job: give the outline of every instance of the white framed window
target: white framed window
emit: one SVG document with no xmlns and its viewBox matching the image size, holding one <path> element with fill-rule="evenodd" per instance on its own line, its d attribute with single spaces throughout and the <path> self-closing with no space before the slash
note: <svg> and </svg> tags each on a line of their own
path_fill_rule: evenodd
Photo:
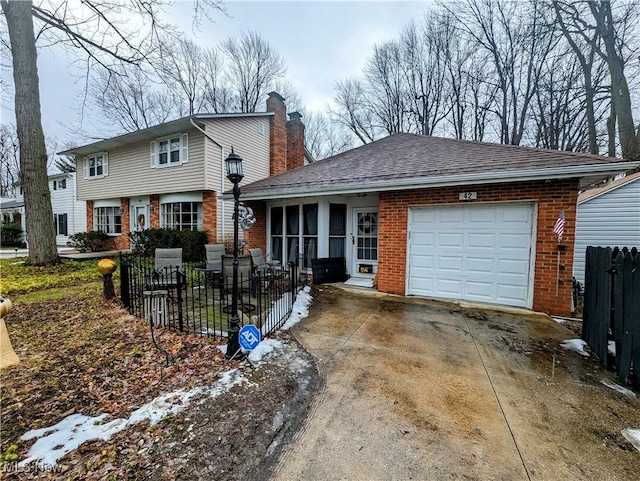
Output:
<svg viewBox="0 0 640 481">
<path fill-rule="evenodd" d="M 121 219 L 122 211 L 122 207 L 108 206 L 103 207 L 94 207 L 94 230 L 100 230 L 111 235 L 119 235 L 122 231 L 122 223 Z"/>
<path fill-rule="evenodd" d="M 161 203 L 161 227 L 179 230 L 202 230 L 203 225 L 202 212 L 202 202 L 192 202 L 187 201 L 183 202 L 173 202 Z"/>
<path fill-rule="evenodd" d="M 66 189 L 66 179 L 61 179 L 59 180 L 54 180 L 53 183 L 53 190 L 59 190 Z"/>
<path fill-rule="evenodd" d="M 104 177 L 108 175 L 108 156 L 106 152 L 102 152 L 88 156 L 85 160 L 85 178 L 90 179 L 100 178 Z M 66 179 L 65 181 L 65 189 L 66 187 Z"/>
<path fill-rule="evenodd" d="M 188 162 L 188 134 L 178 134 L 171 136 L 154 140 L 150 144 L 151 167 L 156 168 L 183 164 Z"/>
<path fill-rule="evenodd" d="M 54 214 L 54 219 L 56 230 L 56 235 L 64 235 L 64 236 L 68 235 L 68 214 L 64 213 L 65 214 Z"/>
<path fill-rule="evenodd" d="M 302 268 L 311 269 L 311 260 L 317 257 L 318 237 L 318 213 L 319 207 L 317 203 L 310 204 L 296 204 L 271 208 L 270 222 L 271 232 L 271 251 L 273 258 L 285 262 L 302 262 Z"/>
</svg>

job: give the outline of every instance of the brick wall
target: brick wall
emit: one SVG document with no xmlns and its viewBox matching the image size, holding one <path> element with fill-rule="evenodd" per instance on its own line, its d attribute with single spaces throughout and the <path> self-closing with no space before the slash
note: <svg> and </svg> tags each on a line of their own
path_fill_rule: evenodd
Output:
<svg viewBox="0 0 640 481">
<path fill-rule="evenodd" d="M 248 243 L 246 248 L 262 248 L 265 257 L 270 250 L 267 246 L 267 241 L 266 237 L 267 229 L 267 210 L 265 202 L 252 201 L 250 202 L 245 202 L 245 205 L 253 210 L 256 221 L 252 228 L 244 233 L 244 238 Z"/>
<path fill-rule="evenodd" d="M 215 191 L 203 191 L 203 229 L 207 234 L 209 243 L 217 243 L 217 195 Z"/>
<path fill-rule="evenodd" d="M 159 195 L 150 195 L 150 217 L 149 222 L 150 220 L 149 228 L 160 228 L 160 212 Z"/>
<path fill-rule="evenodd" d="M 94 205 L 93 201 L 86 201 L 86 232 L 93 231 L 94 220 L 93 217 L 93 205 Z"/>
<path fill-rule="evenodd" d="M 536 253 L 534 280 L 533 309 L 557 315 L 570 315 L 572 267 L 578 181 L 536 182 L 479 186 L 461 186 L 442 188 L 387 192 L 380 193 L 379 208 L 379 245 L 378 290 L 405 296 L 408 210 L 411 205 L 449 204 L 459 204 L 458 192 L 471 191 L 477 192 L 479 200 L 471 202 L 493 201 L 536 200 L 538 205 Z M 565 267 L 560 272 L 561 284 L 556 297 L 556 270 L 558 246 L 558 237 L 551 231 L 562 208 L 565 212 L 565 235 L 562 241 L 568 247 L 561 253 L 561 262 Z"/>
<path fill-rule="evenodd" d="M 266 104 L 268 112 L 274 112 L 274 116 L 270 118 L 270 176 L 277 175 L 283 173 L 287 170 L 286 161 L 287 163 L 286 147 L 286 109 L 283 98 L 275 92 L 271 92 L 267 100 Z"/>
<path fill-rule="evenodd" d="M 297 112 L 293 112 L 289 114 L 290 120 L 286 122 L 287 145 L 286 151 L 287 155 L 287 170 L 295 169 L 304 165 L 304 146 L 305 136 L 304 138 L 305 127 L 301 119 L 302 115 Z"/>
<path fill-rule="evenodd" d="M 112 237 L 114 242 L 116 250 L 121 250 L 128 249 L 130 246 L 129 238 L 130 224 L 129 220 L 130 218 L 129 202 L 129 198 L 121 198 L 120 201 L 122 210 L 121 219 L 121 234 L 117 236 Z"/>
</svg>

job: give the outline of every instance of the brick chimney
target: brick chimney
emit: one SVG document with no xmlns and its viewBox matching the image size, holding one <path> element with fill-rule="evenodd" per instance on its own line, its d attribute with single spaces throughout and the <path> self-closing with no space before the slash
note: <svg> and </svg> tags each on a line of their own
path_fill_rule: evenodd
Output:
<svg viewBox="0 0 640 481">
<path fill-rule="evenodd" d="M 287 142 L 286 109 L 284 102 L 284 98 L 276 92 L 272 92 L 268 94 L 266 105 L 268 112 L 274 112 L 274 116 L 270 118 L 270 176 L 277 175 L 283 173 L 287 170 Z"/>
<path fill-rule="evenodd" d="M 298 112 L 293 112 L 289 114 L 289 119 L 286 124 L 287 138 L 287 170 L 295 169 L 304 165 L 305 143 L 305 127 L 301 119 L 302 115 Z"/>
</svg>

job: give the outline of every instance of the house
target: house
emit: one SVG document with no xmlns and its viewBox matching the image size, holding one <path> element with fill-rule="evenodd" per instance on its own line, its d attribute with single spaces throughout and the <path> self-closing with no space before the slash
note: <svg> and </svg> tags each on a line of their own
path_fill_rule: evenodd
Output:
<svg viewBox="0 0 640 481">
<path fill-rule="evenodd" d="M 48 176 L 48 181 L 56 231 L 56 244 L 60 246 L 66 246 L 70 235 L 86 230 L 86 215 L 84 202 L 79 202 L 76 197 L 76 173 L 59 173 Z M 26 222 L 24 206 L 24 200 L 21 185 L 17 182 L 18 195 L 10 202 L 1 204 L 1 208 L 3 221 L 15 222 L 21 225 L 22 230 L 26 231 Z"/>
<path fill-rule="evenodd" d="M 441 138 L 410 134 L 395 134 L 372 143 L 285 173 L 246 185 L 242 189 L 241 199 L 251 206 L 259 219 L 248 235 L 250 247 L 261 247 L 281 261 L 298 261 L 302 269 L 310 269 L 312 258 L 345 257 L 350 278 L 376 279 L 378 291 L 396 294 L 474 301 L 522 307 L 562 315 L 569 315 L 571 300 L 571 279 L 577 194 L 580 188 L 609 175 L 636 167 L 637 163 L 585 154 Z M 565 230 L 561 244 L 553 229 L 562 210 L 565 214 Z"/>
<path fill-rule="evenodd" d="M 244 160 L 245 183 L 255 181 L 305 165 L 304 125 L 298 112 L 290 112 L 288 121 L 284 99 L 273 91 L 266 101 L 266 112 L 217 114 L 197 114 L 65 151 L 62 154 L 75 156 L 78 172 L 78 199 L 86 203 L 87 230 L 101 230 L 112 236 L 118 249 L 129 248 L 129 232 L 150 228 L 164 227 L 185 230 L 205 230 L 208 234 L 209 242 L 221 242 L 232 236 L 232 204 L 220 198 L 220 193 L 233 187 L 226 177 L 224 160 L 233 148 Z"/>
<path fill-rule="evenodd" d="M 579 283 L 584 284 L 585 272 L 586 247 L 591 246 L 640 248 L 640 172 L 624 177 L 597 188 L 587 190 L 578 196 L 574 253 L 573 275 Z"/>
</svg>

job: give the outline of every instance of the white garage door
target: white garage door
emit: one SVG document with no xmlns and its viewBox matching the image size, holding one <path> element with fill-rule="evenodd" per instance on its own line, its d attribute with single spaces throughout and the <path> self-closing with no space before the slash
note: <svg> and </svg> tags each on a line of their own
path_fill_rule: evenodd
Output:
<svg viewBox="0 0 640 481">
<path fill-rule="evenodd" d="M 409 222 L 409 239 L 408 294 L 484 302 L 531 308 L 530 274 L 532 249 L 533 204 L 485 204 L 480 205 L 416 207 L 410 209 Z"/>
</svg>

